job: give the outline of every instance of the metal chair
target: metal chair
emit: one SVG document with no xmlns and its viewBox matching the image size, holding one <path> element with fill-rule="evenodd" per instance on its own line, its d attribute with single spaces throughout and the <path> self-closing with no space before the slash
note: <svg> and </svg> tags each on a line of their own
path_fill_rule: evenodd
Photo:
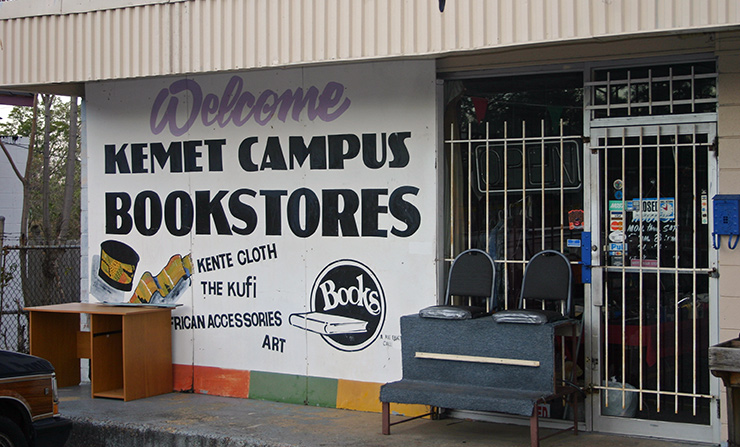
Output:
<svg viewBox="0 0 740 447">
<path fill-rule="evenodd" d="M 573 318 L 571 299 L 571 292 L 572 274 L 570 262 L 562 253 L 552 250 L 544 250 L 532 257 L 525 270 L 517 309 L 506 310 L 498 312 L 493 315 L 494 320 L 500 323 L 540 324 Z M 526 308 L 526 303 L 533 301 L 542 302 L 541 308 Z"/>
<path fill-rule="evenodd" d="M 494 262 L 490 255 L 481 249 L 468 249 L 459 254 L 454 260 L 450 269 L 446 291 L 444 304 L 432 306 L 423 309 L 418 313 L 422 317 L 427 318 L 450 319 L 469 319 L 489 315 L 496 307 L 494 295 L 495 279 L 495 269 Z M 463 305 L 452 305 L 452 296 L 458 296 L 474 298 L 484 298 L 485 304 L 481 306 Z"/>
</svg>

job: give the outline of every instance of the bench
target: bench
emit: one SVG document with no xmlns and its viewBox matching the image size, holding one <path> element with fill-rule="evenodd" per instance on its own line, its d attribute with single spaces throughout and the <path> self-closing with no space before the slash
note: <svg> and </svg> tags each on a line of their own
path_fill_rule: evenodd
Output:
<svg viewBox="0 0 740 447">
<path fill-rule="evenodd" d="M 421 318 L 416 314 L 401 317 L 402 353 L 402 380 L 382 385 L 380 392 L 382 407 L 382 433 L 388 435 L 392 425 L 434 414 L 440 409 L 472 410 L 526 416 L 530 418 L 530 430 L 531 446 L 539 446 L 539 421 L 537 405 L 569 395 L 573 414 L 573 426 L 557 432 L 572 430 L 576 435 L 578 414 L 576 387 L 564 385 L 556 376 L 555 335 L 572 336 L 574 353 L 576 340 L 576 324 L 571 319 L 542 324 L 512 324 L 496 323 L 489 317 L 466 320 L 450 320 Z M 390 423 L 390 403 L 429 405 L 433 408 L 431 413 Z"/>
</svg>

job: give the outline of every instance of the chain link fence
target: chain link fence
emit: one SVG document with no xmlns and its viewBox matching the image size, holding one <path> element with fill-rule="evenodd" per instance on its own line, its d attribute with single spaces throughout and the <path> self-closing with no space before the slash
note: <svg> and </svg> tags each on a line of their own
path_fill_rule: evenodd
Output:
<svg viewBox="0 0 740 447">
<path fill-rule="evenodd" d="M 0 257 L 0 349 L 29 353 L 28 326 L 28 312 L 22 310 L 26 307 L 73 302 L 78 302 L 80 297 L 80 247 L 78 243 L 51 246 L 43 245 L 19 246 L 17 240 L 10 240 L 5 236 Z"/>
</svg>

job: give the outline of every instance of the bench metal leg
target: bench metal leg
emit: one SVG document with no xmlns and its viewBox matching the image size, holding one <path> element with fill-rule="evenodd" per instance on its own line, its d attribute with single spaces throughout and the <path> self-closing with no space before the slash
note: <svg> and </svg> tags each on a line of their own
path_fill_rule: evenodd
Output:
<svg viewBox="0 0 740 447">
<path fill-rule="evenodd" d="M 412 417 L 409 417 L 402 420 L 396 421 L 392 423 L 390 421 L 390 402 L 382 402 L 382 432 L 385 436 L 390 434 L 390 426 L 422 418 L 429 416 L 433 419 L 436 419 L 439 414 L 439 408 L 435 407 L 430 407 L 430 412 Z"/>
<path fill-rule="evenodd" d="M 538 418 L 538 406 L 539 405 L 535 404 L 532 414 L 530 418 L 530 431 L 531 447 L 539 447 L 539 441 Z"/>
<path fill-rule="evenodd" d="M 386 402 L 382 402 L 382 434 L 386 435 L 390 435 L 390 403 Z"/>
</svg>

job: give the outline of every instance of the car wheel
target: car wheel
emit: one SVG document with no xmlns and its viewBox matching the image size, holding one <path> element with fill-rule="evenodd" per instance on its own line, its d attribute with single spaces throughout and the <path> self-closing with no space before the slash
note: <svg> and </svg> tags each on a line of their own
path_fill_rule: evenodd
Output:
<svg viewBox="0 0 740 447">
<path fill-rule="evenodd" d="M 20 427 L 11 420 L 5 417 L 0 417 L 0 447 L 27 447 L 27 441 Z"/>
</svg>

